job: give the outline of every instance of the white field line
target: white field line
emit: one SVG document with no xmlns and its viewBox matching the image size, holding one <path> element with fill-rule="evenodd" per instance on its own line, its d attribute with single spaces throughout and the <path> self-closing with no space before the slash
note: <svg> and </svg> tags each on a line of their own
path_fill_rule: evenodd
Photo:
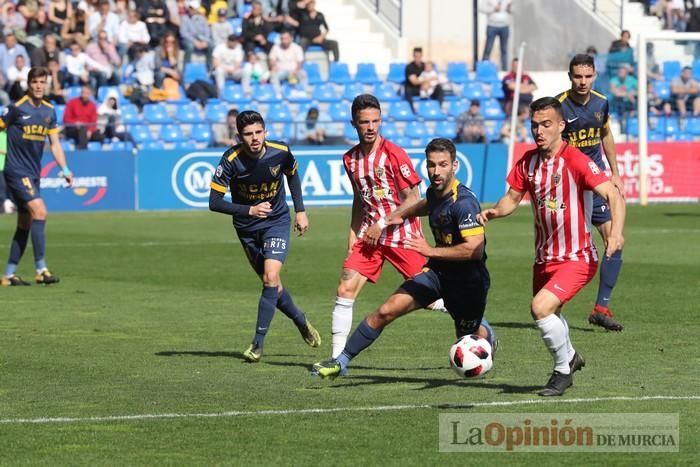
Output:
<svg viewBox="0 0 700 467">
<path fill-rule="evenodd" d="M 572 404 L 617 401 L 700 401 L 700 396 L 670 396 L 658 395 L 656 396 L 619 396 L 584 398 L 564 399 L 557 400 L 549 398 L 514 401 L 468 402 L 449 404 L 417 404 L 356 407 L 290 409 L 247 411 L 232 411 L 208 413 L 175 413 L 77 417 L 49 417 L 27 418 L 12 418 L 0 419 L 0 424 L 10 425 L 37 424 L 88 423 L 176 419 L 187 418 L 218 418 L 316 414 L 347 412 L 380 412 L 427 409 L 453 410 L 484 407 L 504 407 L 528 405 Z"/>
</svg>

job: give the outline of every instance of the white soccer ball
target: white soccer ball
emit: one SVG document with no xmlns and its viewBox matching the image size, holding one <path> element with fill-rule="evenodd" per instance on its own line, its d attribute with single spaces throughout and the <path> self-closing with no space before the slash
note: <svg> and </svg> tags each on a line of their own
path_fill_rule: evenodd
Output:
<svg viewBox="0 0 700 467">
<path fill-rule="evenodd" d="M 451 348 L 449 353 L 450 365 L 460 377 L 471 378 L 475 378 L 480 377 L 487 373 L 493 367 L 492 350 L 490 343 L 485 339 L 477 335 L 466 335 L 457 340 Z"/>
</svg>

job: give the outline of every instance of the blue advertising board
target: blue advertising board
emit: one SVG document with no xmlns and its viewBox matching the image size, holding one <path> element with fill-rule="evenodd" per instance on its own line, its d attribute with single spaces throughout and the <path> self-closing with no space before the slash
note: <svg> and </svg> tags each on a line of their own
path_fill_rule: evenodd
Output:
<svg viewBox="0 0 700 467">
<path fill-rule="evenodd" d="M 60 169 L 50 155 L 45 155 L 41 173 L 41 194 L 51 212 L 69 211 L 135 210 L 135 181 L 136 175 L 134 157 L 131 152 L 125 151 L 104 152 L 100 151 L 74 151 L 67 155 L 69 166 L 74 175 L 73 187 L 67 187 L 65 181 L 60 174 Z"/>
<path fill-rule="evenodd" d="M 207 208 L 211 177 L 223 153 L 223 149 L 193 151 L 142 151 L 138 156 L 137 171 L 139 175 L 138 192 L 138 209 L 153 210 Z M 310 206 L 350 205 L 352 201 L 352 188 L 343 168 L 342 156 L 348 147 L 299 146 L 292 149 L 298 161 L 305 203 Z M 481 197 L 486 183 L 492 183 L 498 180 L 499 187 L 503 187 L 505 172 L 491 174 L 487 166 L 487 146 L 475 144 L 461 144 L 457 146 L 459 166 L 457 178 Z M 426 189 L 429 184 L 423 148 L 408 148 L 407 153 L 423 180 L 422 189 Z"/>
</svg>

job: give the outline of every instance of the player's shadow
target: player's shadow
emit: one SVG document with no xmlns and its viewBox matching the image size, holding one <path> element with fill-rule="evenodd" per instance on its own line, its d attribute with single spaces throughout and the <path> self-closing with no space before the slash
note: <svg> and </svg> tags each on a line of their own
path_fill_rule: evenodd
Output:
<svg viewBox="0 0 700 467">
<path fill-rule="evenodd" d="M 529 323 L 523 322 L 489 322 L 498 334 L 498 328 L 524 329 L 528 329 L 537 330 L 536 325 L 530 321 Z M 569 323 L 569 329 L 584 332 L 596 332 L 591 328 L 586 328 L 578 326 L 573 326 Z"/>
<path fill-rule="evenodd" d="M 423 386 L 415 389 L 420 390 L 438 389 L 443 387 L 476 388 L 499 389 L 501 394 L 514 394 L 529 393 L 537 390 L 541 390 L 543 386 L 523 386 L 500 383 L 491 383 L 487 381 L 478 380 L 472 381 L 451 378 L 439 379 L 434 379 L 401 376 L 367 375 L 350 375 L 341 380 L 335 380 L 342 383 L 337 384 L 333 387 L 359 387 L 369 385 L 402 383 L 407 384 L 422 384 Z M 343 382 L 347 377 L 348 383 Z M 353 367 L 352 370 L 358 369 Z"/>
<path fill-rule="evenodd" d="M 664 216 L 671 217 L 700 217 L 700 213 L 690 212 L 678 212 L 676 213 L 664 213 Z"/>
<path fill-rule="evenodd" d="M 418 368 L 414 367 L 410 368 L 394 367 L 388 368 L 353 365 L 352 369 L 366 370 L 389 371 L 432 371 L 444 369 L 446 367 L 426 367 Z M 312 366 L 311 364 L 297 361 L 282 361 L 264 360 L 261 362 L 273 366 L 296 367 L 304 368 L 310 371 Z M 269 355 L 272 356 L 284 356 L 283 355 L 276 355 Z"/>
<path fill-rule="evenodd" d="M 175 356 L 186 356 L 209 357 L 222 357 L 243 359 L 243 353 L 239 352 L 211 351 L 190 351 L 172 350 L 170 351 L 164 351 L 156 352 L 155 355 L 158 356 L 172 357 Z"/>
</svg>

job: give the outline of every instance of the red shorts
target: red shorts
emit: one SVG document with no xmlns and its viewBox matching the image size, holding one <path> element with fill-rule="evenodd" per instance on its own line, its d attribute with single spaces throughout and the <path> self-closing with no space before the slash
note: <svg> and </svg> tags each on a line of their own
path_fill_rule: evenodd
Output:
<svg viewBox="0 0 700 467">
<path fill-rule="evenodd" d="M 567 261 L 554 263 L 536 264 L 533 267 L 533 297 L 543 288 L 553 293 L 560 301 L 563 304 L 570 300 L 587 284 L 595 277 L 597 270 L 597 262 L 587 263 L 583 261 Z"/>
<path fill-rule="evenodd" d="M 408 250 L 401 247 L 391 247 L 383 245 L 370 246 L 362 240 L 358 240 L 354 245 L 349 255 L 342 266 L 346 269 L 350 269 L 356 271 L 366 277 L 369 281 L 374 283 L 379 279 L 384 261 L 386 260 L 395 267 L 400 274 L 406 279 L 410 278 L 421 271 L 426 262 L 425 257 L 413 250 Z"/>
</svg>

